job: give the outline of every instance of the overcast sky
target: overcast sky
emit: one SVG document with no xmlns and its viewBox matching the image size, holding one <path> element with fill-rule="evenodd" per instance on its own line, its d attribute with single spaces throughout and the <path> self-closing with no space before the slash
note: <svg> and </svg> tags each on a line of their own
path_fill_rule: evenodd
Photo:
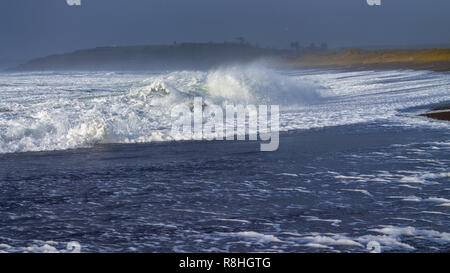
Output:
<svg viewBox="0 0 450 273">
<path fill-rule="evenodd" d="M 70 51 L 77 49 L 108 45 L 156 44 L 189 41 L 230 41 L 239 36 L 243 36 L 250 42 L 265 46 L 287 47 L 291 41 L 298 40 L 301 44 L 326 42 L 332 46 L 431 44 L 450 43 L 450 0 L 382 0 L 382 5 L 378 7 L 367 5 L 366 0 L 81 0 L 81 6 L 69 6 L 65 0 L 0 0 L 0 56 L 20 59 Z M 79 0 L 70 0 L 75 3 Z"/>
</svg>

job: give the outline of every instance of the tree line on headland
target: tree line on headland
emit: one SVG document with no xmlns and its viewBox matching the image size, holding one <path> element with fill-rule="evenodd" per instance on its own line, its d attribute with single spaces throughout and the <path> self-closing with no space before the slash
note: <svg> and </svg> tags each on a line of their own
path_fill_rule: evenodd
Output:
<svg viewBox="0 0 450 273">
<path fill-rule="evenodd" d="M 262 59 L 270 60 L 282 65 L 314 67 L 321 66 L 348 66 L 365 65 L 409 63 L 420 64 L 438 64 L 439 68 L 434 70 L 450 71 L 450 49 L 406 50 L 381 50 L 371 51 L 354 48 L 353 49 L 331 50 L 325 42 L 317 46 L 314 42 L 304 47 L 297 41 L 290 43 L 290 47 L 286 49 L 266 48 L 251 44 L 242 37 L 237 37 L 236 42 L 210 43 L 175 43 L 168 45 L 118 46 L 109 46 L 80 50 L 64 54 L 59 54 L 31 60 L 12 69 L 16 71 L 69 70 L 160 70 L 183 69 L 209 69 L 216 66 L 240 63 L 247 63 Z"/>
</svg>

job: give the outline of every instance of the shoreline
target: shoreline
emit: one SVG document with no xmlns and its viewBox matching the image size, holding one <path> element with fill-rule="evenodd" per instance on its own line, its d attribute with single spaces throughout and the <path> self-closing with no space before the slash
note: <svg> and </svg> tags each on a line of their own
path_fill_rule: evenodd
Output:
<svg viewBox="0 0 450 273">
<path fill-rule="evenodd" d="M 430 71 L 448 73 L 450 72 L 450 62 L 431 62 L 429 63 L 385 63 L 363 64 L 335 65 L 297 65 L 299 64 L 289 65 L 295 68 L 316 69 L 338 69 L 348 71 L 359 71 L 382 70 L 405 70 L 426 71 Z"/>
<path fill-rule="evenodd" d="M 437 120 L 448 121 L 450 121 L 450 105 L 445 105 L 447 106 L 443 106 L 432 108 L 431 110 L 432 112 L 425 113 L 418 115 L 421 116 L 422 116 Z"/>
<path fill-rule="evenodd" d="M 334 52 L 314 53 L 307 54 L 295 60 L 290 62 L 290 66 L 308 68 L 318 68 L 341 69 L 353 71 L 372 70 L 407 69 L 416 70 L 427 70 L 439 72 L 450 72 L 450 49 L 436 49 L 414 50 L 386 50 L 368 51 L 356 48 Z"/>
</svg>

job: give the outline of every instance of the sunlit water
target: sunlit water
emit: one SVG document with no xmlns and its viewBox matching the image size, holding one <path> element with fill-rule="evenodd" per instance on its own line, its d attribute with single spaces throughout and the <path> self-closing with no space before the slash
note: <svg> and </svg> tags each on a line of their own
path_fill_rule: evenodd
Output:
<svg viewBox="0 0 450 273">
<path fill-rule="evenodd" d="M 432 106 L 450 102 L 450 74 L 421 71 L 377 71 L 347 72 L 328 70 L 275 70 L 259 64 L 206 71 L 187 71 L 152 73 L 73 72 L 57 73 L 2 73 L 0 79 L 0 251 L 74 251 L 99 251 L 200 252 L 217 251 L 299 252 L 328 251 L 449 251 L 450 247 L 450 157 L 450 123 L 417 116 Z M 190 106 L 195 96 L 202 96 L 206 104 L 278 104 L 281 110 L 280 127 L 282 131 L 279 151 L 261 154 L 257 142 L 217 141 L 185 141 L 171 138 L 170 108 L 180 103 Z"/>
</svg>

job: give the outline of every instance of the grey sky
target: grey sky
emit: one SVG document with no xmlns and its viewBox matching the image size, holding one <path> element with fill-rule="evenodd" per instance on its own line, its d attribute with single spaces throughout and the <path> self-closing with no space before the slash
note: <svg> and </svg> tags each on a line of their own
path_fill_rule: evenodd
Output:
<svg viewBox="0 0 450 273">
<path fill-rule="evenodd" d="M 64 0 L 0 0 L 0 57 L 27 58 L 97 46 L 111 45 L 155 44 L 188 41 L 230 41 L 241 35 L 251 42 L 266 46 L 287 47 L 291 41 L 298 40 L 301 44 L 327 42 L 332 46 L 431 44 L 450 43 L 450 0 L 382 0 L 382 7 L 372 7 L 367 5 L 366 0 L 82 0 L 82 6 L 68 6 Z"/>
</svg>

